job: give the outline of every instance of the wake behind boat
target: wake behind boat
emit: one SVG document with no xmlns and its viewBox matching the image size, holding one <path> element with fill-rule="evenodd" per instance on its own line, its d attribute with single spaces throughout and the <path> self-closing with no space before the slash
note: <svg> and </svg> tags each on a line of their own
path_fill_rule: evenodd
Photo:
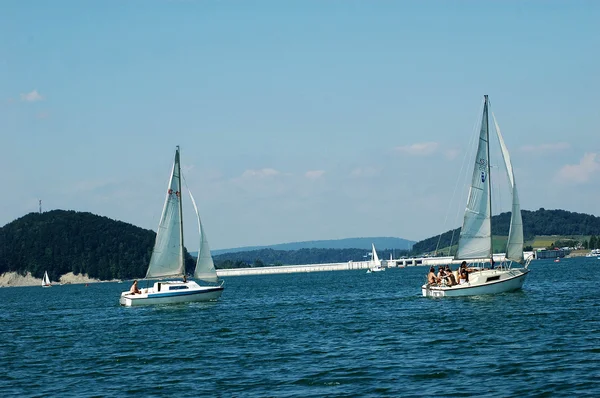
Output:
<svg viewBox="0 0 600 398">
<path fill-rule="evenodd" d="M 495 129 L 508 177 L 512 198 L 511 218 L 506 250 L 506 259 L 495 269 L 492 255 L 491 210 L 492 201 L 491 191 L 489 138 L 488 97 L 484 97 L 484 105 L 477 152 L 467 206 L 461 230 L 455 260 L 468 260 L 472 263 L 477 263 L 481 265 L 471 269 L 461 281 L 460 275 L 443 274 L 436 280 L 430 280 L 422 286 L 422 294 L 427 297 L 466 296 L 502 293 L 517 290 L 521 288 L 529 271 L 528 267 L 531 257 L 525 260 L 523 255 L 524 237 L 519 199 L 511 161 L 497 122 L 493 114 Z M 513 263 L 524 265 L 523 267 L 512 267 Z"/>
<path fill-rule="evenodd" d="M 183 234 L 182 203 L 182 192 L 179 147 L 177 147 L 172 172 L 154 247 L 145 279 L 183 278 L 183 281 L 157 281 L 149 288 L 138 289 L 135 281 L 131 291 L 122 292 L 120 299 L 120 304 L 126 306 L 132 306 L 217 300 L 221 296 L 223 289 L 223 282 L 219 283 L 205 232 L 200 219 L 197 207 L 191 192 L 189 194 L 196 213 L 200 235 L 200 247 L 194 273 L 194 277 L 208 284 L 200 285 L 194 281 L 187 281 L 185 277 L 184 243 Z"/>
</svg>

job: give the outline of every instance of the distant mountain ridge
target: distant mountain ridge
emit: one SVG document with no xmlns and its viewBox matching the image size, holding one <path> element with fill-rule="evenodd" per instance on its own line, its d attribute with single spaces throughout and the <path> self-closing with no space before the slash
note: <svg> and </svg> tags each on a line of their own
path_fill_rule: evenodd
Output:
<svg viewBox="0 0 600 398">
<path fill-rule="evenodd" d="M 394 237 L 361 237 L 359 238 L 351 238 L 328 240 L 302 241 L 262 246 L 255 246 L 243 247 L 215 250 L 211 250 L 212 255 L 218 255 L 222 254 L 266 249 L 283 250 L 294 250 L 315 248 L 316 249 L 361 249 L 370 250 L 373 243 L 377 250 L 393 249 L 406 250 L 410 250 L 415 242 L 406 239 Z M 189 253 L 193 255 L 197 255 L 197 253 Z"/>
</svg>

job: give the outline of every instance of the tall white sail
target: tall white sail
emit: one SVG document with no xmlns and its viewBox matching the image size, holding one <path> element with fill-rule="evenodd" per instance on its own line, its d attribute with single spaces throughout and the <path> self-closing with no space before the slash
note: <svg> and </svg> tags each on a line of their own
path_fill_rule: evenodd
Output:
<svg viewBox="0 0 600 398">
<path fill-rule="evenodd" d="M 468 259 L 491 258 L 492 252 L 491 223 L 490 185 L 489 178 L 490 174 L 489 155 L 488 108 L 487 95 L 486 97 L 483 112 L 477 154 L 475 161 L 474 170 L 462 227 L 458 244 L 458 248 L 456 256 L 457 259 Z"/>
<path fill-rule="evenodd" d="M 375 249 L 374 244 L 372 244 L 372 257 L 373 265 L 376 266 L 380 266 L 381 264 L 381 262 L 379 258 Z"/>
<path fill-rule="evenodd" d="M 189 192 L 191 200 L 197 216 L 200 235 L 200 246 L 194 274 L 194 277 L 209 282 L 217 282 L 218 278 L 211 253 L 205 231 L 202 225 L 197 206 L 192 194 Z"/>
<path fill-rule="evenodd" d="M 47 273 L 47 271 L 45 271 L 42 282 L 42 286 L 46 286 L 50 285 L 50 281 L 49 277 Z"/>
<path fill-rule="evenodd" d="M 502 154 L 512 193 L 512 200 L 511 219 L 507 243 L 506 254 L 507 259 L 521 263 L 524 261 L 523 252 L 524 243 L 523 226 L 519 200 L 513 169 L 509 153 L 506 146 L 498 124 L 494 114 L 492 113 L 493 118 L 497 135 L 500 145 Z"/>
<path fill-rule="evenodd" d="M 183 242 L 181 204 L 181 190 L 179 149 L 177 148 L 173 167 L 162 214 L 158 229 L 155 243 L 146 278 L 154 278 L 175 277 L 182 276 L 184 272 Z"/>
</svg>

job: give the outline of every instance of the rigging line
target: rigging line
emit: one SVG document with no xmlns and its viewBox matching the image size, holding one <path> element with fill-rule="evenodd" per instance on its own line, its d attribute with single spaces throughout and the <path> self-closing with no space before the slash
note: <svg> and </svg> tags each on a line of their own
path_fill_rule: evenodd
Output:
<svg viewBox="0 0 600 398">
<path fill-rule="evenodd" d="M 463 183 L 462 191 L 465 191 L 468 183 L 470 185 L 469 179 L 469 175 L 465 176 L 463 174 L 463 170 L 465 167 L 469 153 L 473 152 L 476 155 L 472 155 L 475 159 L 477 155 L 473 148 L 475 147 L 475 143 L 478 143 L 479 138 L 479 134 L 476 134 L 478 128 L 480 123 L 481 116 L 483 112 L 483 108 L 486 100 L 483 100 L 480 105 L 479 111 L 476 116 L 471 130 L 471 134 L 469 143 L 464 155 L 463 160 L 455 188 L 455 191 L 460 181 L 460 177 L 464 178 Z M 451 255 L 452 246 L 453 246 L 455 232 L 456 228 L 453 228 L 452 230 L 450 246 L 449 247 L 449 255 Z M 461 212 L 461 209 L 458 205 L 455 217 L 454 224 L 456 224 Z M 468 173 L 468 168 L 466 172 Z"/>
<path fill-rule="evenodd" d="M 443 229 L 445 229 L 448 222 L 448 218 L 452 204 L 453 204 L 457 189 L 460 182 L 460 177 L 463 173 L 463 169 L 465 168 L 467 156 L 470 151 L 468 150 L 464 152 L 462 161 L 461 162 L 461 167 L 459 171 L 459 178 L 457 178 L 451 197 L 450 202 L 449 200 L 448 205 L 444 219 Z M 471 148 L 475 139 L 474 134 L 471 134 L 467 148 Z M 435 256 L 437 254 L 443 233 L 440 233 L 437 244 L 436 243 Z M 452 240 L 449 249 L 449 255 L 451 254 Z M 475 126 L 473 129 L 477 129 L 477 118 L 475 121 Z"/>
</svg>

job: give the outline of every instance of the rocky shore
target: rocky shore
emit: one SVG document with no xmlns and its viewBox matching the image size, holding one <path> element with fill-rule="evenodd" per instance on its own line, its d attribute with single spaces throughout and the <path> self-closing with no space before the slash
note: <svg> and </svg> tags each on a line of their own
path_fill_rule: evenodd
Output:
<svg viewBox="0 0 600 398">
<path fill-rule="evenodd" d="M 16 272 L 8 272 L 0 275 L 0 287 L 32 286 L 41 286 L 42 279 L 33 277 L 29 272 L 24 276 Z M 104 282 L 93 278 L 89 278 L 87 274 L 79 275 L 78 276 L 71 272 L 61 276 L 58 282 L 51 280 L 52 284 L 78 284 Z"/>
</svg>

